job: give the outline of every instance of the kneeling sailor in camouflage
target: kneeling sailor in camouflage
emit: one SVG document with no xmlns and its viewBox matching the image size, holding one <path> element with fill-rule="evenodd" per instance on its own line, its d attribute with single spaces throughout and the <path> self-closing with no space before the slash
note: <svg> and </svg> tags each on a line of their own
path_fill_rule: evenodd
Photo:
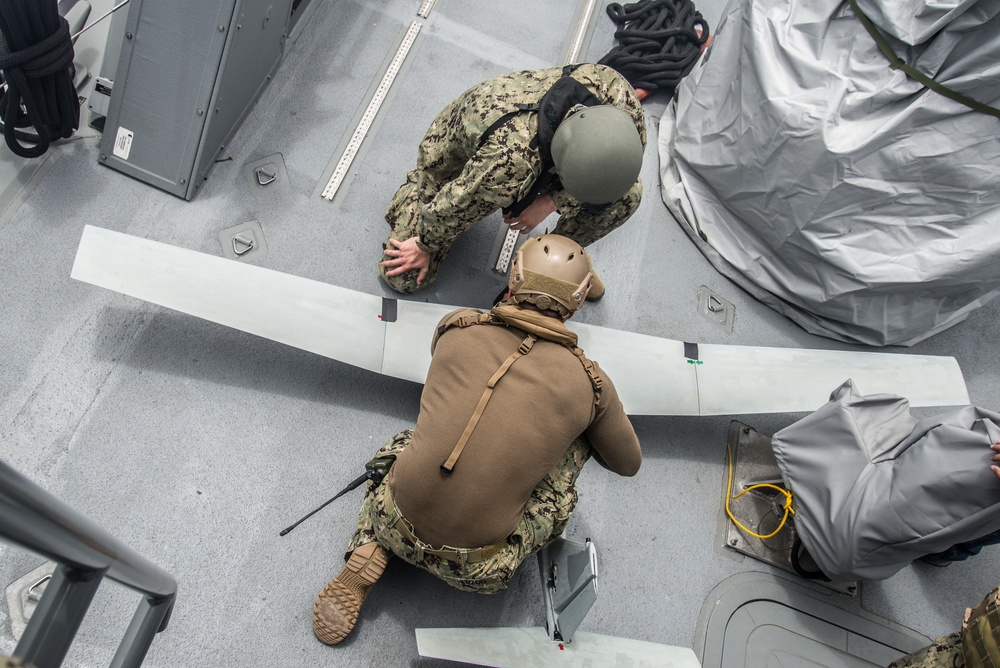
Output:
<svg viewBox="0 0 1000 668">
<path fill-rule="evenodd" d="M 385 217 L 392 230 L 385 244 L 379 272 L 389 286 L 400 293 L 411 293 L 434 282 L 439 269 L 459 235 L 492 212 L 502 208 L 506 224 L 526 235 L 552 212 L 561 214 L 554 231 L 586 247 L 622 224 L 637 210 L 642 192 L 640 172 L 646 139 L 644 114 L 634 89 L 620 74 L 603 65 L 583 64 L 504 74 L 475 85 L 449 104 L 434 120 L 419 147 L 417 165 L 394 196 Z M 600 298 L 601 285 L 595 285 L 590 298 Z"/>
<path fill-rule="evenodd" d="M 508 298 L 486 313 L 472 309 L 455 310 L 440 321 L 431 346 L 433 355 L 422 396 L 416 428 L 396 435 L 377 452 L 376 457 L 395 461 L 380 484 L 369 483 L 354 535 L 349 541 L 345 568 L 320 593 L 314 605 L 314 632 L 323 643 L 338 644 L 354 628 L 362 603 L 392 554 L 435 575 L 457 589 L 484 594 L 502 591 L 523 560 L 562 534 L 577 502 L 576 480 L 591 455 L 607 469 L 624 476 L 634 476 L 641 464 L 640 444 L 612 383 L 583 353 L 564 321 L 583 305 L 594 276 L 588 256 L 576 242 L 551 234 L 529 239 L 517 253 L 510 273 Z"/>
</svg>

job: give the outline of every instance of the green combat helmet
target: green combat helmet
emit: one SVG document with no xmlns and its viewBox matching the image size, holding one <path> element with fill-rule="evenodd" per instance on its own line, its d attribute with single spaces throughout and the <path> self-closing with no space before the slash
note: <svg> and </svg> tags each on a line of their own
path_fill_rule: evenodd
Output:
<svg viewBox="0 0 1000 668">
<path fill-rule="evenodd" d="M 517 252 L 513 262 L 508 285 L 516 303 L 528 303 L 543 311 L 548 310 L 555 311 L 564 319 L 581 307 L 597 278 L 589 257 L 578 243 L 561 235 L 547 234 L 528 239 Z"/>
<path fill-rule="evenodd" d="M 551 153 L 556 171 L 565 190 L 580 202 L 591 204 L 608 204 L 622 197 L 636 182 L 642 165 L 643 148 L 639 133 L 631 116 L 622 110 L 610 105 L 582 107 L 564 120 L 556 130 L 551 143 Z"/>
</svg>

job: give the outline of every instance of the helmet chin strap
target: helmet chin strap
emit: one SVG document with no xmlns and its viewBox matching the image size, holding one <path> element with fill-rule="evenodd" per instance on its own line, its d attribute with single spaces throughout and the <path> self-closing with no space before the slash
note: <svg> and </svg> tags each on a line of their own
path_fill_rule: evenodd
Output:
<svg viewBox="0 0 1000 668">
<path fill-rule="evenodd" d="M 591 269 L 587 274 L 574 292 L 573 297 L 574 302 L 578 302 L 577 308 L 572 310 L 573 313 L 580 308 L 586 299 L 586 297 L 590 290 L 592 282 L 595 276 L 594 272 Z"/>
</svg>

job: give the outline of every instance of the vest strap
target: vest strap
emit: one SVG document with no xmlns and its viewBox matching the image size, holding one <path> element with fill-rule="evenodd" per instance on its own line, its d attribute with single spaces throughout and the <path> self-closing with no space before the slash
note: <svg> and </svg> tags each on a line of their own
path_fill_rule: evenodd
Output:
<svg viewBox="0 0 1000 668">
<path fill-rule="evenodd" d="M 594 392 L 595 399 L 594 404 L 595 411 L 600 405 L 601 394 L 603 381 L 596 368 L 593 362 L 587 358 L 581 348 L 576 347 L 571 350 L 579 359 L 591 382 Z"/>
<path fill-rule="evenodd" d="M 454 466 L 469 440 L 483 413 L 492 395 L 495 386 L 517 360 L 528 353 L 537 339 L 529 334 L 521 343 L 516 351 L 508 357 L 490 379 L 484 392 L 474 412 L 460 438 L 449 457 L 440 467 L 443 474 L 450 474 Z"/>
</svg>

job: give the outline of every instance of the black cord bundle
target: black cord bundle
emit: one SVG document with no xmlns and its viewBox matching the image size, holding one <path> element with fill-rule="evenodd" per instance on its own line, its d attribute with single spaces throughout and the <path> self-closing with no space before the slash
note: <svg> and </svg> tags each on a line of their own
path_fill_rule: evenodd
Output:
<svg viewBox="0 0 1000 668">
<path fill-rule="evenodd" d="M 74 52 L 67 21 L 59 15 L 57 0 L 1 0 L 0 5 L 0 67 L 8 88 L 0 98 L 0 118 L 6 143 L 16 155 L 27 158 L 39 157 L 47 151 L 52 140 L 70 137 L 79 126 L 80 104 L 73 82 L 74 71 L 73 62 Z M 35 133 L 18 130 L 18 128 L 32 127 Z M 22 140 L 34 146 L 21 145 Z"/>
<path fill-rule="evenodd" d="M 612 3 L 607 6 L 607 13 L 618 26 L 614 36 L 620 43 L 598 62 L 620 72 L 635 88 L 651 92 L 664 88 L 669 94 L 691 70 L 699 56 L 701 48 L 709 39 L 709 26 L 690 0 L 640 0 L 626 5 Z"/>
</svg>

